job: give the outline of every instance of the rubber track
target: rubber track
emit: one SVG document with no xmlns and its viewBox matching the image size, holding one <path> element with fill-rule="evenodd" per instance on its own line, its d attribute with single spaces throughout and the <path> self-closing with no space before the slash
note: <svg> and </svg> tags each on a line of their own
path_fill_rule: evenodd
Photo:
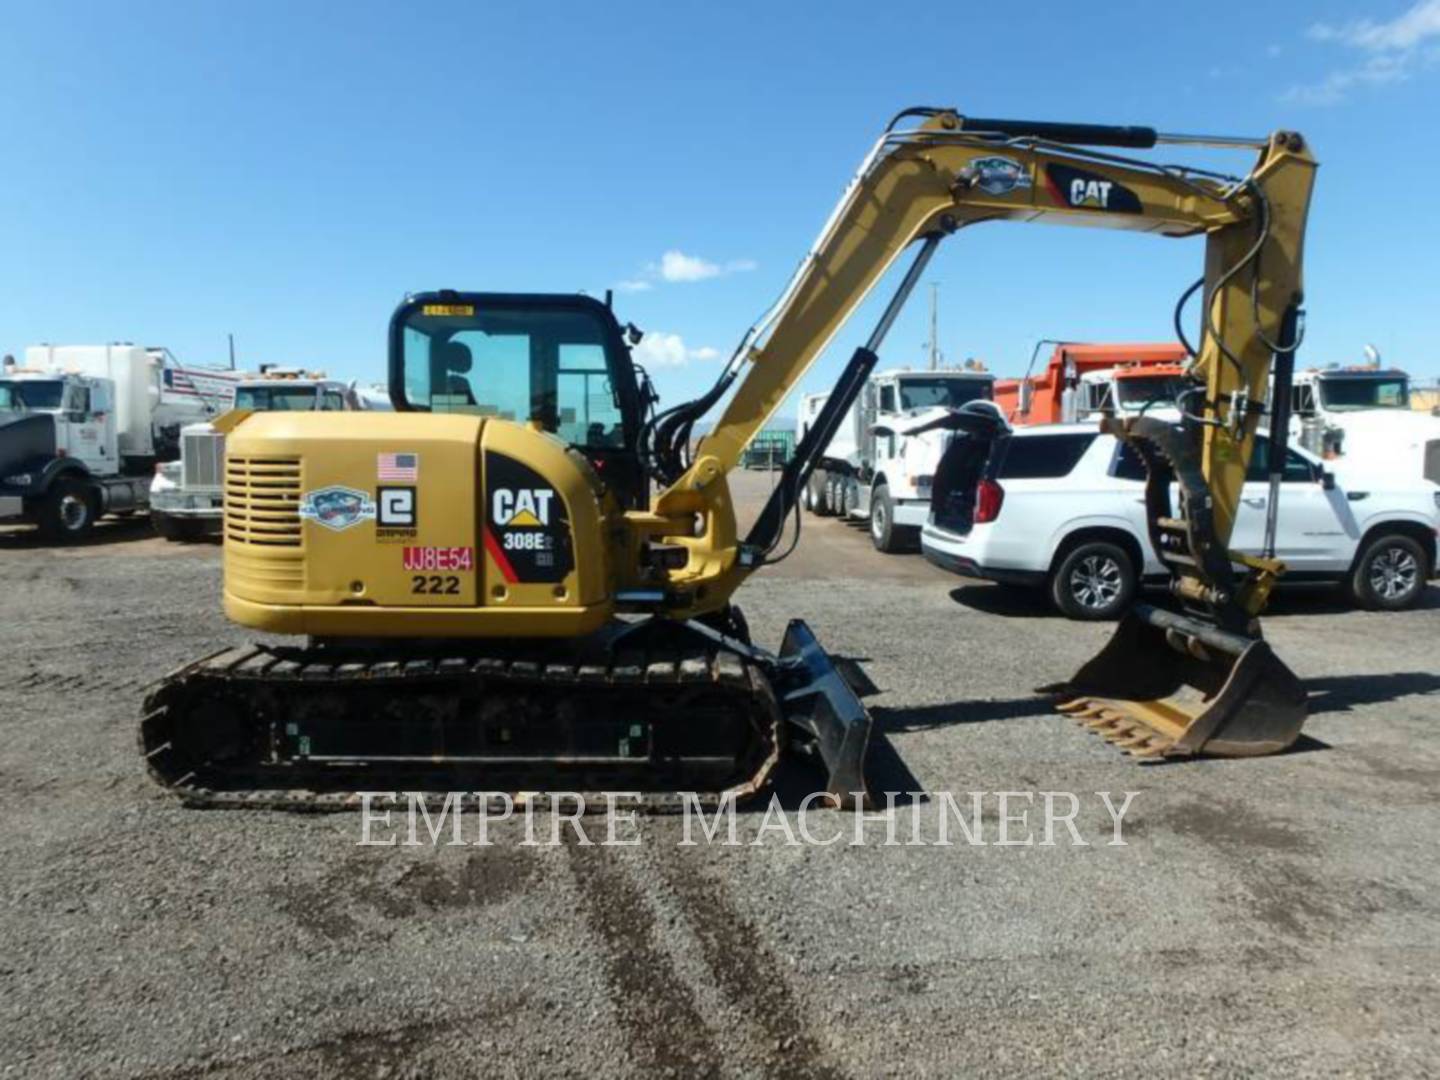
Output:
<svg viewBox="0 0 1440 1080">
<path fill-rule="evenodd" d="M 172 672 L 147 692 L 138 745 L 152 777 L 190 807 L 330 811 L 356 810 L 362 803 L 355 791 L 313 790 L 302 783 L 307 775 L 323 776 L 325 767 L 300 761 L 284 764 L 301 783 L 284 789 L 206 788 L 173 751 L 179 724 L 204 724 L 205 714 L 183 715 L 184 704 L 218 683 L 228 697 L 249 693 L 256 702 L 268 694 L 302 686 L 309 692 L 323 687 L 432 694 L 436 687 L 541 687 L 579 694 L 590 700 L 608 690 L 718 688 L 744 698 L 752 726 L 764 736 L 747 760 L 758 761 L 752 776 L 721 791 L 689 791 L 702 807 L 713 808 L 727 795 L 741 802 L 765 790 L 781 755 L 782 725 L 778 704 L 761 664 L 723 648 L 686 646 L 683 650 L 620 650 L 609 663 L 544 663 L 533 660 L 455 655 L 368 660 L 340 659 L 331 651 L 246 645 L 221 651 Z M 412 797 L 437 810 L 452 796 L 451 788 L 429 790 L 406 786 L 395 801 L 372 799 L 374 808 L 404 808 Z M 621 806 L 649 812 L 678 812 L 686 802 L 679 791 L 644 791 L 638 804 L 628 799 Z M 584 773 L 573 769 L 551 790 L 578 791 L 586 797 L 587 811 L 603 805 L 605 786 L 586 787 Z M 366 783 L 369 790 L 387 790 L 382 773 Z M 509 792 L 518 807 L 538 792 Z M 465 806 L 478 805 L 474 795 L 465 796 Z"/>
</svg>

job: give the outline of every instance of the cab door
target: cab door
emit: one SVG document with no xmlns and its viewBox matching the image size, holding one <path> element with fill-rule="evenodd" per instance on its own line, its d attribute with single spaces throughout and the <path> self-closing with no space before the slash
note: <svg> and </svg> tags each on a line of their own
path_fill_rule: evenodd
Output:
<svg viewBox="0 0 1440 1080">
<path fill-rule="evenodd" d="M 81 462 L 90 471 L 102 474 L 116 472 L 114 438 L 107 439 L 107 421 L 113 425 L 106 389 L 101 383 L 70 383 L 65 389 L 63 418 L 65 433 L 65 448 L 68 456 Z"/>
<path fill-rule="evenodd" d="M 1293 450 L 1288 449 L 1280 487 L 1276 535 L 1276 554 L 1293 573 L 1327 572 L 1346 568 L 1356 539 L 1349 535 L 1353 528 L 1353 516 L 1345 510 L 1343 493 L 1325 487 L 1322 468 Z M 1230 548 L 1249 554 L 1262 554 L 1270 495 L 1268 439 L 1261 435 L 1257 441 L 1245 482 Z"/>
</svg>

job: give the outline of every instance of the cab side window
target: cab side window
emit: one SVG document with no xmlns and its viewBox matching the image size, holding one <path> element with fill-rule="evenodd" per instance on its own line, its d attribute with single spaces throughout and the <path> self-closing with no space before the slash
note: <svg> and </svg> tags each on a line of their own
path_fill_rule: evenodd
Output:
<svg viewBox="0 0 1440 1080">
<path fill-rule="evenodd" d="M 344 397 L 339 391 L 328 390 L 323 393 L 320 408 L 324 411 L 343 411 L 345 407 Z"/>
<path fill-rule="evenodd" d="M 1111 475 L 1119 479 L 1143 482 L 1147 480 L 1147 471 L 1143 461 L 1127 442 L 1117 439 L 1116 453 L 1111 468 Z"/>
<path fill-rule="evenodd" d="M 1246 482 L 1266 483 L 1269 479 L 1269 439 L 1264 436 L 1257 436 L 1251 459 L 1246 475 Z M 1282 477 L 1282 483 L 1308 483 L 1317 479 L 1310 463 L 1292 450 L 1287 451 Z"/>
<path fill-rule="evenodd" d="M 1011 437 L 998 473 L 998 479 L 1038 479 L 1059 478 L 1069 475 L 1098 436 L 1098 432 L 1074 434 L 1045 435 L 1030 437 Z"/>
</svg>

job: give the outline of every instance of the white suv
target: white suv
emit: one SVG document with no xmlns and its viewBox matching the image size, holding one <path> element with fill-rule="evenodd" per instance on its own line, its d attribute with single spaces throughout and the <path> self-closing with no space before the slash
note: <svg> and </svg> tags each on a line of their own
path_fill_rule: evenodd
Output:
<svg viewBox="0 0 1440 1080">
<path fill-rule="evenodd" d="M 957 433 L 936 473 L 930 518 L 922 531 L 922 550 L 929 561 L 955 572 L 1007 584 L 1045 588 L 1060 612 L 1077 619 L 1111 619 L 1127 608 L 1143 578 L 1167 576 L 1148 542 L 1143 496 L 1144 468 L 1128 447 L 1093 424 L 1023 426 L 991 438 Z M 1363 608 L 1398 610 L 1416 604 L 1435 568 L 1440 517 L 1440 486 L 1401 475 L 1363 490 L 1343 490 L 1318 459 L 1302 450 L 1289 449 L 1281 489 L 1275 554 L 1287 564 L 1284 582 L 1339 582 Z M 1262 435 L 1257 443 L 1231 542 L 1232 549 L 1255 554 L 1262 549 L 1266 517 L 1268 440 Z"/>
</svg>

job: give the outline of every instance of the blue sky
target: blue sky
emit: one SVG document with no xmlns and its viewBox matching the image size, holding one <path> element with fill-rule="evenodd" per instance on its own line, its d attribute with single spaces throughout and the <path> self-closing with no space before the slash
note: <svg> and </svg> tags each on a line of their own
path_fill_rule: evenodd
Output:
<svg viewBox="0 0 1440 1080">
<path fill-rule="evenodd" d="M 0 253 L 0 352 L 40 341 L 163 343 L 191 362 L 222 361 L 232 331 L 242 363 L 303 363 L 369 381 L 382 378 L 385 322 L 403 292 L 431 288 L 616 292 L 618 314 L 650 332 L 644 349 L 667 400 L 702 389 L 744 329 L 779 291 L 882 124 L 906 104 L 951 105 L 971 114 L 1152 125 L 1162 130 L 1261 134 L 1280 126 L 1304 131 L 1322 161 L 1308 242 L 1306 363 L 1351 362 L 1373 341 L 1387 360 L 1428 378 L 1440 374 L 1429 305 L 1440 299 L 1440 139 L 1440 0 L 1258 2 L 1234 19 L 1207 5 L 764 3 L 454 4 L 133 3 L 5 3 L 0 51 Z M 996 225 L 968 231 L 942 248 L 927 279 L 941 282 L 941 346 L 951 360 L 978 355 L 1003 374 L 1019 372 L 1036 338 L 1166 339 L 1173 300 L 1199 269 L 1200 245 L 1099 232 Z M 923 363 L 928 296 L 918 295 L 886 345 L 887 363 Z M 875 318 L 877 300 L 860 311 L 805 383 L 823 386 Z M 1164 157 L 1244 171 L 1245 155 L 1169 152 Z"/>
</svg>

